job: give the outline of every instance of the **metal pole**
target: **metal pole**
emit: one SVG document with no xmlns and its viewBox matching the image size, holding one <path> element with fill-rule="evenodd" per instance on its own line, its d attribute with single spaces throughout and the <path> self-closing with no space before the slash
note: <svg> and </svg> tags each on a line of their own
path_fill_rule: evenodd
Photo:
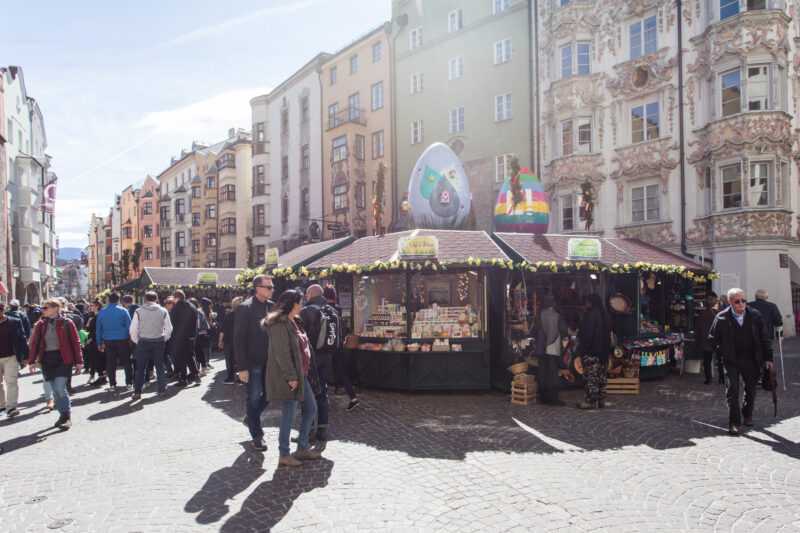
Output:
<svg viewBox="0 0 800 533">
<path fill-rule="evenodd" d="M 781 362 L 781 376 L 783 387 L 784 393 L 787 389 L 785 377 L 783 349 L 783 345 L 782 340 L 783 342 L 782 332 L 780 332 L 778 338 L 779 354 Z"/>
</svg>

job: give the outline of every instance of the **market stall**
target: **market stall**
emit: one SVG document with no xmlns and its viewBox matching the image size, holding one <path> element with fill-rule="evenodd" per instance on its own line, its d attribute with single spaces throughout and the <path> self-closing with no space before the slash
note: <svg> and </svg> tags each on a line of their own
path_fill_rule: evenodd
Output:
<svg viewBox="0 0 800 533">
<path fill-rule="evenodd" d="M 152 290 L 157 292 L 161 301 L 178 289 L 183 290 L 188 298 L 208 298 L 218 304 L 227 303 L 236 296 L 242 295 L 246 292 L 236 283 L 236 277 L 239 273 L 240 269 L 224 268 L 187 268 L 145 267 L 137 283 L 133 289 L 133 293 L 141 300 L 145 291 Z"/>
<path fill-rule="evenodd" d="M 515 269 L 509 275 L 505 293 L 506 319 L 504 335 L 508 342 L 502 356 L 495 359 L 495 375 L 500 376 L 500 370 L 518 361 L 533 359 L 538 319 L 544 298 L 552 300 L 561 320 L 560 376 L 565 383 L 581 384 L 583 371 L 577 344 L 577 337 L 586 295 L 598 294 L 604 303 L 609 317 L 615 346 L 610 358 L 609 377 L 633 379 L 663 376 L 682 360 L 693 337 L 694 295 L 697 288 L 707 286 L 713 274 L 697 263 L 634 239 L 599 238 L 562 235 L 538 235 L 499 233 L 493 236 L 500 247 L 515 260 Z M 507 388 L 507 375 L 492 384 Z"/>
<path fill-rule="evenodd" d="M 502 322 L 500 300 L 488 296 L 501 288 L 492 267 L 508 266 L 510 260 L 484 231 L 415 230 L 360 239 L 308 265 L 309 271 L 337 287 L 346 328 L 351 333 L 346 348 L 352 351 L 361 384 L 372 387 L 406 390 L 486 389 L 490 387 L 490 361 L 493 348 L 502 346 L 498 328 Z"/>
</svg>

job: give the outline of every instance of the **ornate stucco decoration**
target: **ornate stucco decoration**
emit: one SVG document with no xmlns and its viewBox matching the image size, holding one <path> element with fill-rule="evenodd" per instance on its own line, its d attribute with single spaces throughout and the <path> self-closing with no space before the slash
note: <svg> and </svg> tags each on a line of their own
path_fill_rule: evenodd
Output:
<svg viewBox="0 0 800 533">
<path fill-rule="evenodd" d="M 601 184 L 606 178 L 602 170 L 603 160 L 601 154 L 589 154 L 587 155 L 574 155 L 553 160 L 545 167 L 544 178 L 545 189 L 551 191 L 560 186 L 568 187 L 576 186 L 588 181 L 595 185 Z"/>
<path fill-rule="evenodd" d="M 619 227 L 615 228 L 617 236 L 625 238 L 635 238 L 648 243 L 660 246 L 675 244 L 678 240 L 676 235 L 673 230 L 673 224 L 669 222 L 654 224 L 646 224 L 634 226 Z"/>
<path fill-rule="evenodd" d="M 612 161 L 616 168 L 611 172 L 610 177 L 618 182 L 618 196 L 624 182 L 640 178 L 657 176 L 661 180 L 663 194 L 668 192 L 670 172 L 677 167 L 679 162 L 677 158 L 670 157 L 672 152 L 677 152 L 678 147 L 668 138 L 639 143 L 626 147 L 616 149 Z"/>
<path fill-rule="evenodd" d="M 677 60 L 674 56 L 669 56 L 669 48 L 663 48 L 658 51 L 614 66 L 615 77 L 607 80 L 606 85 L 613 98 L 629 98 L 643 95 L 657 90 L 670 83 L 673 77 Z"/>
<path fill-rule="evenodd" d="M 565 6 L 551 11 L 545 20 L 545 26 L 548 30 L 549 36 L 549 40 L 567 38 L 579 33 L 584 33 L 588 35 L 595 35 L 600 25 L 596 12 L 597 7 L 595 1 L 586 1 L 576 0 Z"/>
<path fill-rule="evenodd" d="M 603 92 L 602 88 L 604 76 L 601 72 L 590 76 L 577 76 L 554 82 L 545 93 L 544 97 L 546 105 L 544 106 L 546 110 L 543 114 L 543 122 L 552 126 L 557 119 L 575 116 L 578 112 L 583 110 L 589 113 L 601 106 L 603 102 Z"/>
<path fill-rule="evenodd" d="M 751 239 L 791 239 L 792 213 L 782 210 L 759 210 L 757 211 L 741 211 L 733 213 L 721 213 L 702 218 L 695 219 L 694 227 L 688 230 L 687 238 L 690 243 L 698 245 L 711 242 L 740 241 Z"/>
</svg>

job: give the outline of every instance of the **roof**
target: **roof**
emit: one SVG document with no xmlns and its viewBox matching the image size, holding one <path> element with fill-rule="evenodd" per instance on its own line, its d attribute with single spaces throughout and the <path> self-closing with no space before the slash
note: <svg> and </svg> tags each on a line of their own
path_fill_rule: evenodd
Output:
<svg viewBox="0 0 800 533">
<path fill-rule="evenodd" d="M 691 260 L 636 239 L 622 238 L 597 238 L 601 243 L 601 258 L 598 262 L 609 265 L 616 263 L 620 264 L 640 262 L 668 265 L 676 265 L 695 270 L 705 270 L 704 266 Z M 591 236 L 571 235 L 556 235 L 552 234 L 538 235 L 519 233 L 495 233 L 494 237 L 502 247 L 512 255 L 518 255 L 518 260 L 524 260 L 531 263 L 551 261 L 562 262 L 568 260 L 568 241 L 573 238 L 596 238 Z"/>
<path fill-rule="evenodd" d="M 142 277 L 144 289 L 150 284 L 165 286 L 171 285 L 178 286 L 187 286 L 197 284 L 197 276 L 201 273 L 216 273 L 218 276 L 218 285 L 236 285 L 236 275 L 240 273 L 241 269 L 231 268 L 175 268 L 145 267 Z"/>
<path fill-rule="evenodd" d="M 379 25 L 371 29 L 364 34 L 351 41 L 330 55 L 325 61 L 326 64 L 332 60 L 336 60 L 340 54 L 347 52 L 382 31 L 389 33 L 388 32 L 391 23 L 387 22 L 384 22 Z"/>
<path fill-rule="evenodd" d="M 289 267 L 296 268 L 305 266 L 327 254 L 335 251 L 353 242 L 356 238 L 350 237 L 342 238 L 312 243 L 295 248 L 286 253 L 279 256 L 279 267 Z"/>
<path fill-rule="evenodd" d="M 285 80 L 266 95 L 269 101 L 273 100 L 283 93 L 287 88 L 292 86 L 296 81 L 310 71 L 328 60 L 330 58 L 330 54 L 325 52 L 320 52 L 292 74 Z"/>
<path fill-rule="evenodd" d="M 431 230 L 414 230 L 387 234 L 383 236 L 375 236 L 363 237 L 340 249 L 324 256 L 307 266 L 312 269 L 324 269 L 336 264 L 353 264 L 366 266 L 378 261 L 385 262 L 394 259 L 401 238 L 413 235 L 418 236 L 434 236 L 438 238 L 439 244 L 438 260 L 443 263 L 466 263 L 468 258 L 487 260 L 492 259 L 510 259 L 491 238 L 485 231 Z"/>
</svg>

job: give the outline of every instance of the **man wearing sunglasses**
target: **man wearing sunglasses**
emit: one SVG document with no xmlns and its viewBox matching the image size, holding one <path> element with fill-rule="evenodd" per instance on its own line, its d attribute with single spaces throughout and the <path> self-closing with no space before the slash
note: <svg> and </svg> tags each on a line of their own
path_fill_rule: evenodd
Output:
<svg viewBox="0 0 800 533">
<path fill-rule="evenodd" d="M 730 306 L 719 313 L 714 320 L 709 333 L 709 339 L 713 348 L 724 363 L 726 378 L 726 391 L 729 408 L 729 434 L 739 435 L 742 422 L 748 427 L 753 425 L 752 417 L 755 404 L 756 386 L 763 366 L 772 367 L 773 355 L 771 341 L 768 336 L 765 320 L 760 312 L 747 304 L 743 290 L 738 288 L 728 290 L 727 297 Z M 744 407 L 740 402 L 740 381 L 744 381 Z"/>
<path fill-rule="evenodd" d="M 261 323 L 273 306 L 272 296 L 274 291 L 273 278 L 260 274 L 253 279 L 253 295 L 239 305 L 235 312 L 234 323 L 234 350 L 236 367 L 243 370 L 239 371 L 239 379 L 247 385 L 246 423 L 251 434 L 253 449 L 264 452 L 267 448 L 263 440 L 263 429 L 261 425 L 261 416 L 267 404 L 264 388 L 268 346 L 268 336 Z"/>
</svg>

